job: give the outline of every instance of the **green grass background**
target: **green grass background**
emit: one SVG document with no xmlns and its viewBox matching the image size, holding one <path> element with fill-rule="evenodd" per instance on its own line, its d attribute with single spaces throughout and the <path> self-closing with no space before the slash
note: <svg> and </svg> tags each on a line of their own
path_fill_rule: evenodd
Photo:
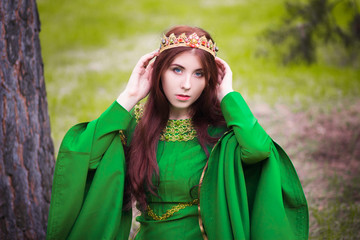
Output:
<svg viewBox="0 0 360 240">
<path fill-rule="evenodd" d="M 360 90 L 360 71 L 353 67 L 338 67 L 328 61 L 325 54 L 319 54 L 320 62 L 311 66 L 303 65 L 282 66 L 279 61 L 280 57 L 272 52 L 270 44 L 260 38 L 265 29 L 279 25 L 285 13 L 284 1 L 248 0 L 204 0 L 200 1 L 186 0 L 179 1 L 131 0 L 109 0 L 105 1 L 65 0 L 60 1 L 38 0 L 38 6 L 41 22 L 41 40 L 53 137 L 57 150 L 64 134 L 70 126 L 80 121 L 88 121 L 98 116 L 118 95 L 124 87 L 137 60 L 144 54 L 158 47 L 161 34 L 170 27 L 177 24 L 185 24 L 201 27 L 211 32 L 220 49 L 218 56 L 226 60 L 230 65 L 234 74 L 234 88 L 246 96 L 251 101 L 266 101 L 272 104 L 278 102 L 300 106 L 307 106 L 317 102 L 337 101 L 343 98 L 358 97 Z"/>
<path fill-rule="evenodd" d="M 243 94 L 251 105 L 265 102 L 271 106 L 282 104 L 290 107 L 295 111 L 303 111 L 314 105 L 321 105 L 323 110 L 330 109 L 337 102 L 353 102 L 353 99 L 359 99 L 360 87 L 360 70 L 355 66 L 338 66 L 342 52 L 337 52 L 328 46 L 321 46 L 317 52 L 319 62 L 310 66 L 303 64 L 281 65 L 281 58 L 263 38 L 263 32 L 268 28 L 278 26 L 285 14 L 284 0 L 184 0 L 180 1 L 162 0 L 109 0 L 105 1 L 93 0 L 37 0 L 41 23 L 41 41 L 52 133 L 56 152 L 66 131 L 73 125 L 79 122 L 92 120 L 97 117 L 113 102 L 124 87 L 137 60 L 146 53 L 158 48 L 161 34 L 172 25 L 183 24 L 202 27 L 210 32 L 220 48 L 218 56 L 227 61 L 231 67 L 234 75 L 234 88 Z M 313 215 L 328 226 L 331 213 L 314 211 Z M 340 4 L 335 13 L 339 22 L 344 24 L 347 16 L 340 8 L 345 7 Z M 329 227 L 328 234 L 332 234 Z"/>
</svg>

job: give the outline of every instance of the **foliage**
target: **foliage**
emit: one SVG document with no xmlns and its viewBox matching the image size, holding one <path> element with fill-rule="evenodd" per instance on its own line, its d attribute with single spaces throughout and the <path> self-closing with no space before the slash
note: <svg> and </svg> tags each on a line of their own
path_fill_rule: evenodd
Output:
<svg viewBox="0 0 360 240">
<path fill-rule="evenodd" d="M 285 64 L 296 61 L 304 61 L 309 64 L 316 61 L 317 49 L 321 46 L 331 46 L 335 47 L 335 51 L 344 51 L 345 55 L 342 61 L 342 65 L 349 64 L 359 61 L 360 47 L 360 15 L 356 0 L 306 0 L 306 2 L 292 1 L 286 1 L 285 4 L 287 14 L 282 23 L 279 27 L 267 30 L 265 34 L 268 39 L 273 43 L 282 46 L 283 61 Z"/>
</svg>

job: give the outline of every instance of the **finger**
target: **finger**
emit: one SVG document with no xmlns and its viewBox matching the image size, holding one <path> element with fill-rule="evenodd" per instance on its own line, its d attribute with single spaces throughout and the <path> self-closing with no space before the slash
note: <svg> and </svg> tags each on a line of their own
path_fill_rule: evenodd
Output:
<svg viewBox="0 0 360 240">
<path fill-rule="evenodd" d="M 223 66 L 222 69 L 223 67 L 223 72 L 222 70 L 223 76 L 221 77 L 226 78 L 232 79 L 232 72 L 230 66 L 223 60 L 219 58 L 218 57 L 217 62 Z"/>
<path fill-rule="evenodd" d="M 220 64 L 222 65 L 225 70 L 230 70 L 230 67 L 227 63 L 227 62 L 222 59 L 218 57 L 216 57 L 215 61 Z"/>
<path fill-rule="evenodd" d="M 159 55 L 158 50 L 154 50 L 154 51 L 145 55 L 141 57 L 138 63 L 139 66 L 145 68 L 146 68 L 151 60 L 157 56 Z"/>
<path fill-rule="evenodd" d="M 151 62 L 150 65 L 149 63 L 146 69 L 150 71 L 151 70 L 153 69 L 154 63 L 155 62 Z"/>
<path fill-rule="evenodd" d="M 219 63 L 217 63 L 218 69 L 218 73 L 220 78 L 222 79 L 224 77 L 225 73 L 225 69 L 223 65 Z"/>
<path fill-rule="evenodd" d="M 217 60 L 216 62 L 219 72 L 222 72 L 220 73 L 224 74 L 225 70 L 226 69 L 224 65 L 221 61 Z"/>
<path fill-rule="evenodd" d="M 147 76 L 151 76 L 151 75 L 153 68 L 154 62 L 150 62 L 152 63 L 148 64 L 145 70 L 147 72 L 145 73 L 149 75 Z"/>
<path fill-rule="evenodd" d="M 148 78 L 150 81 L 150 79 L 152 75 L 154 62 L 153 62 L 149 64 L 147 68 L 148 74 Z"/>
</svg>

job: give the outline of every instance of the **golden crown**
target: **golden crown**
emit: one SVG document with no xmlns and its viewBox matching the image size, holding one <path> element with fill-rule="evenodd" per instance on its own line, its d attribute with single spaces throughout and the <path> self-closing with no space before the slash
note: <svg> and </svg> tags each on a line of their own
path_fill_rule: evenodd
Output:
<svg viewBox="0 0 360 240">
<path fill-rule="evenodd" d="M 177 37 L 176 37 L 174 33 L 173 33 L 168 37 L 167 38 L 164 34 L 162 38 L 159 51 L 160 53 L 165 50 L 168 49 L 182 46 L 196 48 L 204 50 L 210 53 L 215 57 L 218 50 L 218 49 L 215 42 L 214 44 L 211 39 L 209 40 L 204 36 L 200 37 L 195 33 L 192 34 L 188 36 L 187 37 L 185 33 L 183 33 Z"/>
</svg>

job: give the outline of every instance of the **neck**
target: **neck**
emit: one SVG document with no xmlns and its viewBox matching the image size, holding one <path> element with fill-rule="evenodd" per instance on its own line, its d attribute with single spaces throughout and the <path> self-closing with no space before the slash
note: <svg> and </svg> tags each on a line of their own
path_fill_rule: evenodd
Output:
<svg viewBox="0 0 360 240">
<path fill-rule="evenodd" d="M 176 120 L 183 119 L 187 119 L 191 118 L 189 109 L 181 109 L 171 108 L 170 110 L 169 119 Z"/>
</svg>

